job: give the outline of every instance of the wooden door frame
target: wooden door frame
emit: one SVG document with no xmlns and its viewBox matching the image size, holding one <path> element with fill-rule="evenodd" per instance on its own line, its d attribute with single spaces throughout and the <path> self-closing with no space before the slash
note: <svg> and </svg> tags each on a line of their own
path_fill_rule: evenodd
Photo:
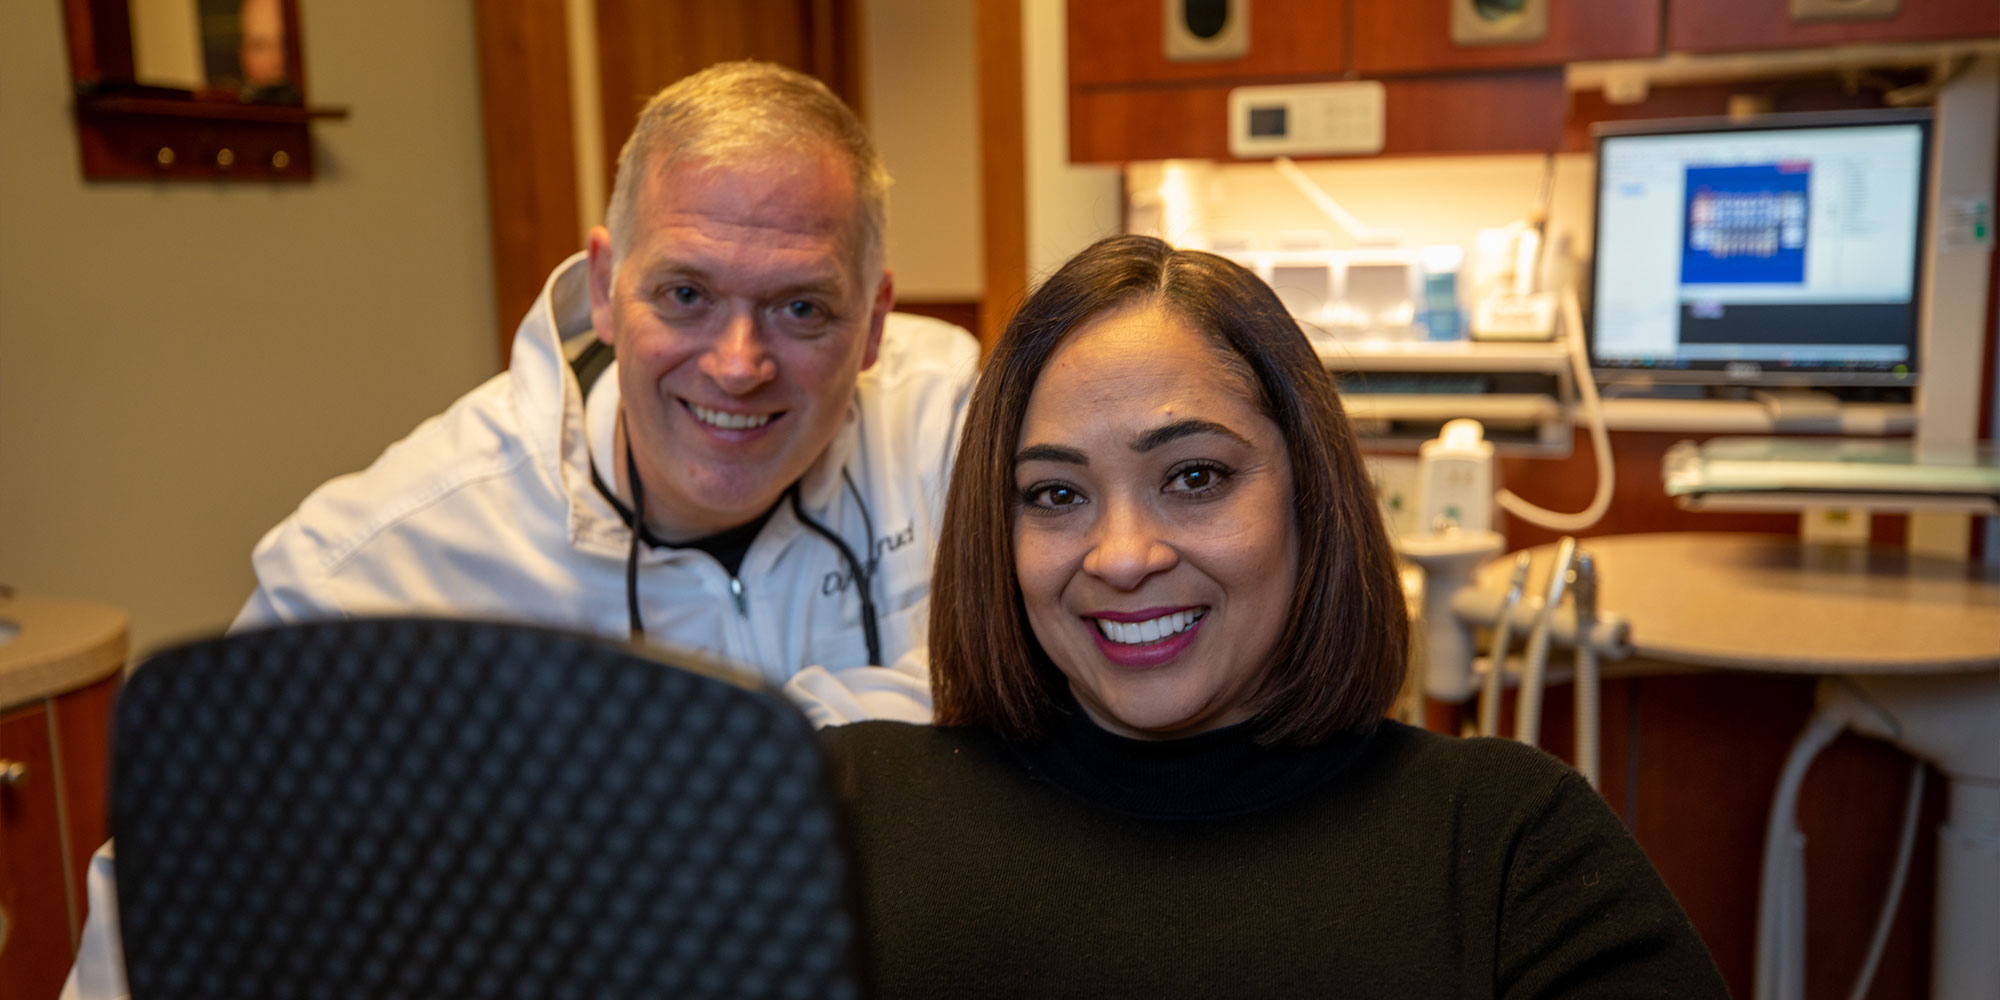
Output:
<svg viewBox="0 0 2000 1000">
<path fill-rule="evenodd" d="M 983 291 L 978 332 L 983 354 L 990 351 L 1027 287 L 1027 186 L 1026 179 L 1023 17 L 1021 0 L 977 0 L 976 25 L 978 72 Z"/>
<path fill-rule="evenodd" d="M 486 163 L 486 183 L 500 368 L 508 364 L 515 327 L 539 294 L 551 267 L 578 249 L 578 196 L 566 10 L 561 0 L 482 0 L 474 5 Z"/>
</svg>

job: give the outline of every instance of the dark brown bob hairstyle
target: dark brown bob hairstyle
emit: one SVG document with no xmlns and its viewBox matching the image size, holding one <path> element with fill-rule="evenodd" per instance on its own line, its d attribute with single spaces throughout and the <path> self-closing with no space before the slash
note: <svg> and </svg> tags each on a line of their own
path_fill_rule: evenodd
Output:
<svg viewBox="0 0 2000 1000">
<path fill-rule="evenodd" d="M 1405 673 L 1409 627 L 1396 564 L 1358 447 L 1331 379 L 1303 333 L 1269 287 L 1248 270 L 1211 253 L 1180 251 L 1152 237 L 1121 236 L 1104 239 L 1078 254 L 1030 295 L 1011 321 L 986 364 L 971 400 L 946 503 L 933 579 L 930 636 L 932 682 L 938 724 L 986 728 L 1016 739 L 1036 739 L 1066 680 L 1039 644 L 1028 622 L 1014 565 L 1014 526 L 1019 504 L 1014 470 L 1020 427 L 1040 374 L 1058 345 L 1085 322 L 1127 306 L 1154 303 L 1210 337 L 1224 364 L 1247 374 L 1260 408 L 1283 433 L 1292 470 L 1300 568 L 1287 625 L 1255 697 L 1258 740 L 1268 746 L 1304 746 L 1373 727 L 1393 702 Z"/>
</svg>

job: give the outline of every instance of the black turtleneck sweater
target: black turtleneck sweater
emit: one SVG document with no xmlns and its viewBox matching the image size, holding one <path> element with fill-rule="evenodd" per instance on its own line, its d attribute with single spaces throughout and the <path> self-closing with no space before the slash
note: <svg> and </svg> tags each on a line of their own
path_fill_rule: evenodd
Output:
<svg viewBox="0 0 2000 1000">
<path fill-rule="evenodd" d="M 827 736 L 847 805 L 862 906 L 863 945 L 875 997 L 1727 997 L 1719 975 L 1687 919 L 1637 846 L 1598 795 L 1561 762 L 1513 742 L 1449 738 L 1394 724 L 1305 751 L 1269 751 L 1255 745 L 1247 724 L 1173 742 L 1135 741 L 1105 733 L 1072 708 L 1046 740 L 1023 747 L 982 732 L 875 722 L 833 729 Z"/>
</svg>

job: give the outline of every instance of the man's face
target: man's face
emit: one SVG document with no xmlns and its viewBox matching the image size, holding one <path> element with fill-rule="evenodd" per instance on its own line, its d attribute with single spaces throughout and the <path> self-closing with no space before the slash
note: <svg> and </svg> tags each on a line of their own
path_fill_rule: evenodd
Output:
<svg viewBox="0 0 2000 1000">
<path fill-rule="evenodd" d="M 644 485 L 648 524 L 669 539 L 684 540 L 744 524 L 765 511 L 814 463 L 842 426 L 858 373 L 873 363 L 893 294 L 887 274 L 863 272 L 855 180 L 832 153 L 806 150 L 766 157 L 753 165 L 708 166 L 698 160 L 651 172 L 636 199 L 632 234 L 624 259 L 613 274 L 609 234 L 597 228 L 590 239 L 592 316 L 598 336 L 617 350 L 624 428 Z"/>
</svg>

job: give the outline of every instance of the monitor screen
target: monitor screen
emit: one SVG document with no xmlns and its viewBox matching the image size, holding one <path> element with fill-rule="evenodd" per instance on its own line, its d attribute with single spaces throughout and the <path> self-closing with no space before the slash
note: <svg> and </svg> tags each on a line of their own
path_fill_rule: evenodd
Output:
<svg viewBox="0 0 2000 1000">
<path fill-rule="evenodd" d="M 1713 120 L 1607 124 L 1597 129 L 1597 180 L 1590 353 L 1599 380 L 1762 385 L 1908 385 L 1916 383 L 1919 283 L 1930 123 L 1929 111 L 1897 110 L 1765 117 L 1742 124 Z"/>
</svg>

